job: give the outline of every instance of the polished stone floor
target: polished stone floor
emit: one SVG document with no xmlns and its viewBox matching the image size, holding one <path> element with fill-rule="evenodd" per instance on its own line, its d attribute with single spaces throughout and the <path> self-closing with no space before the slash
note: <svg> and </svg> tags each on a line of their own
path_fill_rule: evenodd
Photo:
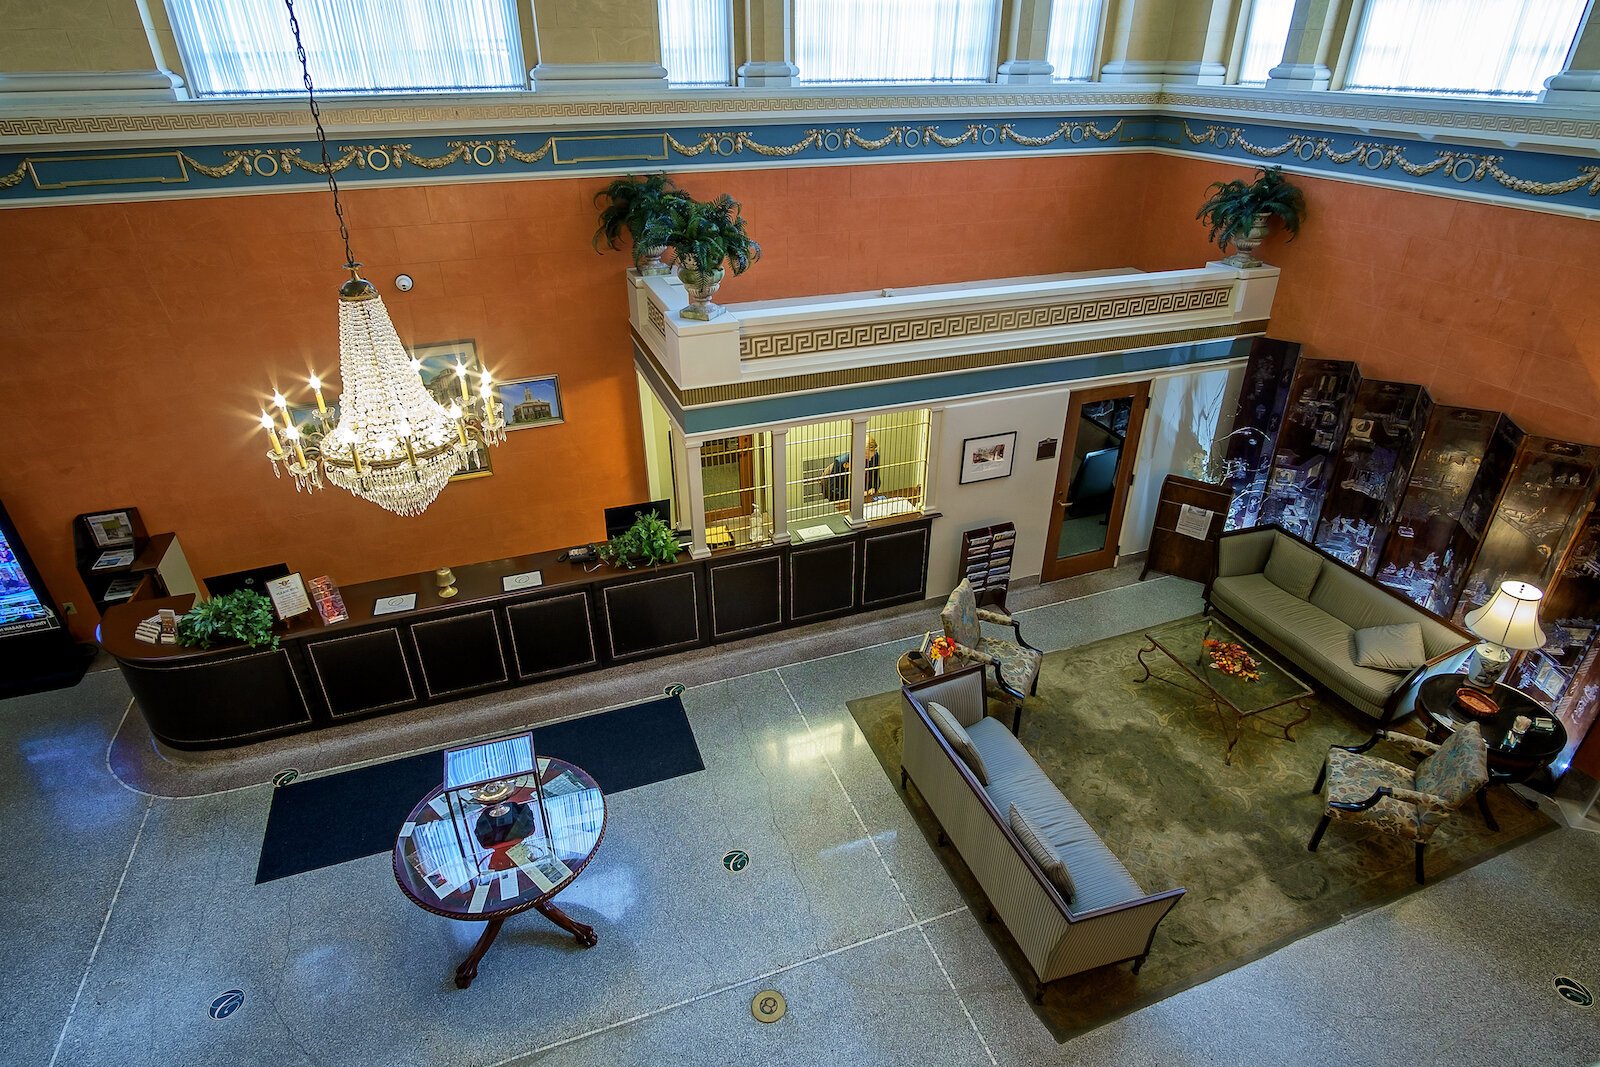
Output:
<svg viewBox="0 0 1600 1067">
<path fill-rule="evenodd" d="M 449 980 L 477 930 L 421 912 L 397 893 L 384 855 L 256 886 L 253 879 L 272 786 L 264 782 L 202 795 L 169 797 L 124 786 L 106 757 L 130 699 L 117 672 L 94 673 L 74 690 L 0 703 L 0 896 L 7 913 L 0 948 L 0 1062 L 8 1064 L 917 1064 L 1574 1064 L 1600 1061 L 1600 1008 L 1569 1007 L 1552 988 L 1558 974 L 1600 989 L 1600 835 L 1565 828 L 1062 1045 L 1051 1039 L 899 801 L 844 704 L 894 687 L 894 662 L 921 618 L 906 614 L 874 623 L 886 643 L 844 627 L 856 647 L 809 660 L 795 637 L 770 666 L 757 655 L 683 662 L 684 698 L 706 771 L 611 796 L 605 846 L 560 903 L 601 933 L 599 947 L 585 951 L 534 914 L 512 919 L 468 992 Z M 1049 649 L 1095 640 L 1197 610 L 1197 587 L 1173 578 L 1133 584 L 1126 571 L 1108 580 L 1043 587 L 1018 598 L 1029 639 Z M 765 987 L 783 992 L 789 1013 L 772 1026 L 751 1019 L 750 999 Z M 589 708 L 650 696 L 658 676 L 640 672 L 636 694 L 614 679 Z M 212 998 L 238 988 L 245 1002 L 221 1021 L 207 1016 Z M 719 859 L 734 847 L 750 853 L 749 868 L 730 874 Z"/>
</svg>

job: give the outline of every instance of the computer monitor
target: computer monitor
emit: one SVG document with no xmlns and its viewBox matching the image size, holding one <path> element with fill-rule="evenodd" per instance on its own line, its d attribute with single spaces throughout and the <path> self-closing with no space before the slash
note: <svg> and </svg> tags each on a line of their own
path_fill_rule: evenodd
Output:
<svg viewBox="0 0 1600 1067">
<path fill-rule="evenodd" d="M 205 578 L 204 583 L 210 596 L 216 597 L 242 589 L 247 589 L 267 596 L 266 583 L 275 579 L 287 576 L 290 572 L 287 564 L 279 563 Z"/>
<path fill-rule="evenodd" d="M 653 512 L 666 524 L 671 525 L 670 500 L 662 499 L 605 509 L 605 526 L 607 538 L 615 537 L 627 531 L 633 524 L 639 515 Z"/>
</svg>

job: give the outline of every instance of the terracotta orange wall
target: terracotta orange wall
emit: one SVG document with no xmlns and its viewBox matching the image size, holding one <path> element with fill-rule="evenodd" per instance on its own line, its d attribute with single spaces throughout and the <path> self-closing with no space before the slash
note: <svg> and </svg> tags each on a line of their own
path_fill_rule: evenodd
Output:
<svg viewBox="0 0 1600 1067">
<path fill-rule="evenodd" d="M 1508 411 L 1529 433 L 1600 443 L 1600 223 L 1371 186 L 1296 177 L 1307 198 L 1308 218 L 1294 242 L 1275 235 L 1260 254 L 1283 271 L 1271 319 L 1272 335 L 1302 342 L 1311 356 L 1359 361 L 1364 376 L 1423 383 L 1438 402 Z M 1193 217 L 1198 199 L 1209 182 L 1248 175 L 1247 169 L 1176 157 L 1150 157 L 1140 258 L 1148 269 L 1186 268 L 1214 249 Z"/>
<path fill-rule="evenodd" d="M 309 368 L 336 382 L 338 264 L 343 261 L 329 203 L 321 192 L 0 211 L 0 240 L 18 266 L 0 289 L 0 333 L 7 361 L 0 422 L 0 493 L 58 599 L 77 603 L 76 632 L 87 636 L 95 622 L 71 560 L 70 521 L 79 512 L 134 504 L 153 531 L 176 530 L 198 576 L 281 560 L 308 575 L 327 573 L 343 584 L 562 546 L 599 537 L 602 508 L 646 495 L 621 254 L 598 256 L 589 247 L 598 179 L 575 179 L 352 190 L 345 194 L 357 250 L 407 344 L 470 338 L 498 378 L 559 374 L 566 424 L 515 432 L 493 453 L 494 476 L 453 484 L 421 518 L 401 519 L 332 488 L 308 497 L 271 478 L 254 412 L 272 382 L 301 391 Z M 726 191 L 741 199 L 766 256 L 752 272 L 723 285 L 722 300 L 750 299 L 1086 268 L 1119 262 L 1128 196 L 1143 178 L 1135 156 L 769 170 L 693 175 L 687 186 L 700 196 Z M 393 289 L 400 271 L 417 281 L 408 295 Z"/>
</svg>

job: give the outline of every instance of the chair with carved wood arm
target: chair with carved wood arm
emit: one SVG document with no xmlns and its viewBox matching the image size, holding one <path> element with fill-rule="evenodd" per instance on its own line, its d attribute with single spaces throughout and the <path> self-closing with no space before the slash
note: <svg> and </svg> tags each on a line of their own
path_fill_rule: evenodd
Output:
<svg viewBox="0 0 1600 1067">
<path fill-rule="evenodd" d="M 1026 642 L 1022 635 L 1020 624 L 1014 617 L 1000 612 L 978 607 L 975 594 L 968 580 L 964 579 L 950 595 L 940 614 L 945 635 L 956 645 L 956 656 L 965 663 L 992 667 L 992 678 L 986 670 L 988 687 L 995 695 L 1013 706 L 1013 734 L 1019 730 L 1022 705 L 1028 695 L 1037 695 L 1038 677 L 1043 653 Z M 1015 641 L 986 636 L 982 631 L 982 622 L 1012 627 Z"/>
<path fill-rule="evenodd" d="M 1476 722 L 1456 730 L 1448 740 L 1437 745 L 1416 737 L 1379 729 L 1369 741 L 1357 746 L 1333 746 L 1311 792 L 1317 795 L 1326 784 L 1326 809 L 1307 847 L 1314 852 L 1333 818 L 1365 823 L 1415 843 L 1415 881 L 1424 883 L 1424 846 L 1436 829 L 1468 798 L 1488 784 L 1487 749 Z M 1423 757 L 1414 770 L 1367 754 L 1381 740 L 1391 741 Z"/>
</svg>

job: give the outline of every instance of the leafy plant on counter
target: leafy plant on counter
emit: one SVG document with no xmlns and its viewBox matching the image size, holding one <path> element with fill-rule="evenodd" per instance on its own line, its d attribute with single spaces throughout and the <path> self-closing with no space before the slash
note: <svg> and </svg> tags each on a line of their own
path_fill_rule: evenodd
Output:
<svg viewBox="0 0 1600 1067">
<path fill-rule="evenodd" d="M 666 242 L 658 239 L 647 240 L 646 231 L 653 221 L 663 216 L 671 205 L 685 197 L 666 174 L 657 173 L 644 176 L 631 175 L 615 179 L 595 195 L 595 204 L 604 203 L 592 243 L 597 252 L 602 252 L 602 242 L 611 249 L 620 249 L 619 241 L 624 230 L 629 234 L 636 253 L 644 247 L 658 247 Z"/>
<path fill-rule="evenodd" d="M 275 619 L 269 598 L 252 590 L 242 589 L 197 603 L 178 620 L 177 637 L 181 645 L 209 649 L 214 641 L 231 639 L 239 641 L 253 648 L 264 647 L 277 648 L 280 640 L 273 632 Z"/>
<path fill-rule="evenodd" d="M 1258 216 L 1263 214 L 1279 218 L 1293 240 L 1305 216 L 1304 194 L 1285 177 L 1281 167 L 1257 168 L 1257 177 L 1252 183 L 1239 179 L 1214 183 L 1208 187 L 1209 196 L 1195 216 L 1209 226 L 1208 239 L 1223 248 L 1240 234 L 1248 234 Z"/>
<path fill-rule="evenodd" d="M 636 514 L 636 519 L 630 528 L 599 547 L 598 554 L 606 562 L 632 569 L 640 562 L 652 565 L 673 561 L 681 551 L 676 535 L 654 512 Z"/>
</svg>

